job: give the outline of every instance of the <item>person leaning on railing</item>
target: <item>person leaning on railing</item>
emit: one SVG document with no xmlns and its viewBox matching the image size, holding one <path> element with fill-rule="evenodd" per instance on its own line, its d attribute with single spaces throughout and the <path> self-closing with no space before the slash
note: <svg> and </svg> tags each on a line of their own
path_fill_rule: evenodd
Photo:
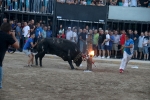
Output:
<svg viewBox="0 0 150 100">
<path fill-rule="evenodd" d="M 57 0 L 57 2 L 64 3 L 65 3 L 65 0 Z"/>
<path fill-rule="evenodd" d="M 74 0 L 66 0 L 66 3 L 70 4 L 74 4 Z"/>
</svg>

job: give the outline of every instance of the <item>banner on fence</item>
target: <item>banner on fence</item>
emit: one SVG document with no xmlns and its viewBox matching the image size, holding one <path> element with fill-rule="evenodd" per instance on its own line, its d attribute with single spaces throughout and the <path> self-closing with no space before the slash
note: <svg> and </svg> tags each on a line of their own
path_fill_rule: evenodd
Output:
<svg viewBox="0 0 150 100">
<path fill-rule="evenodd" d="M 57 3 L 56 8 L 56 16 L 61 16 L 63 20 L 64 19 L 70 19 L 75 20 L 90 21 L 94 21 L 98 22 L 100 20 L 104 20 L 105 22 L 106 18 L 107 8 L 106 6 L 97 6 L 85 5 L 87 6 L 83 5 L 72 5 L 74 4 L 68 5 L 70 4 L 65 4 Z"/>
</svg>

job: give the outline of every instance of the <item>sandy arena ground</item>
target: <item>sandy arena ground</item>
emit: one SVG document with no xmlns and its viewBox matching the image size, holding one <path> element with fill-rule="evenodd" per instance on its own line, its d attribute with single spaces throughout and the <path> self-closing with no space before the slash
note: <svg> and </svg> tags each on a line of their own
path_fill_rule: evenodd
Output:
<svg viewBox="0 0 150 100">
<path fill-rule="evenodd" d="M 37 67 L 22 67 L 26 64 L 28 57 L 22 54 L 6 54 L 3 67 L 4 68 L 4 72 L 3 89 L 0 90 L 0 100 L 150 100 L 150 66 L 140 65 L 138 69 L 130 68 L 134 65 L 129 64 L 125 72 L 122 74 L 118 73 L 119 63 L 114 64 L 112 63 L 100 63 L 96 62 L 97 67 L 93 67 L 93 72 L 89 73 L 82 72 L 86 67 L 86 63 L 84 62 L 82 67 L 78 68 L 78 70 L 71 70 L 67 62 L 65 62 L 59 58 L 55 57 L 44 57 L 43 62 L 43 68 Z"/>
</svg>

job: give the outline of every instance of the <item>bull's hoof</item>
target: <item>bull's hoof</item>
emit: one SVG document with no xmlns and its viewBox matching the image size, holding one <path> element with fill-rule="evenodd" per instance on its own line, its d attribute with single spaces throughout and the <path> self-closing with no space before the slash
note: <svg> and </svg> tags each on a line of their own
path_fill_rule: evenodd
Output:
<svg viewBox="0 0 150 100">
<path fill-rule="evenodd" d="M 74 69 L 70 69 L 73 70 L 78 70 L 78 68 L 72 68 Z"/>
<path fill-rule="evenodd" d="M 74 70 L 76 68 L 71 68 L 71 70 Z"/>
</svg>

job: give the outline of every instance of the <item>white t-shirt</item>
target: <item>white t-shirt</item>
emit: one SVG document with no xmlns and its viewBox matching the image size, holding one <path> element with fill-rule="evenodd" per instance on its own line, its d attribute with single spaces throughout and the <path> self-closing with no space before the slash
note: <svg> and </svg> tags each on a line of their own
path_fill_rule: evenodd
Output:
<svg viewBox="0 0 150 100">
<path fill-rule="evenodd" d="M 62 34 L 64 31 L 64 29 L 60 29 L 59 32 L 59 34 Z"/>
<path fill-rule="evenodd" d="M 123 6 L 128 6 L 128 0 L 124 0 Z"/>
<path fill-rule="evenodd" d="M 67 31 L 66 35 L 66 39 L 69 40 L 71 40 L 71 37 L 73 37 L 73 32 L 71 31 Z"/>
<path fill-rule="evenodd" d="M 76 42 L 77 40 L 77 33 L 76 32 L 72 32 L 72 36 L 73 38 L 72 42 L 75 42 L 74 38 L 76 37 Z"/>
<path fill-rule="evenodd" d="M 110 35 L 108 33 L 106 36 L 106 40 L 109 40 L 110 39 Z M 106 44 L 105 45 L 109 46 L 109 41 L 108 41 L 104 43 Z"/>
<path fill-rule="evenodd" d="M 28 37 L 29 37 L 28 30 L 29 32 L 30 28 L 29 26 L 25 26 L 23 29 L 23 33 L 24 37 Z M 27 35 L 28 33 L 28 36 Z"/>
<path fill-rule="evenodd" d="M 83 3 L 83 5 L 86 5 L 87 4 L 84 0 Z"/>
<path fill-rule="evenodd" d="M 138 40 L 138 47 L 142 47 L 141 48 L 143 47 L 143 42 L 144 36 L 142 37 L 141 35 Z"/>
<path fill-rule="evenodd" d="M 148 44 L 147 44 L 149 40 L 146 38 L 143 39 L 143 43 L 144 45 L 142 46 L 148 46 Z M 145 43 L 146 43 L 146 44 L 145 45 Z"/>
</svg>

